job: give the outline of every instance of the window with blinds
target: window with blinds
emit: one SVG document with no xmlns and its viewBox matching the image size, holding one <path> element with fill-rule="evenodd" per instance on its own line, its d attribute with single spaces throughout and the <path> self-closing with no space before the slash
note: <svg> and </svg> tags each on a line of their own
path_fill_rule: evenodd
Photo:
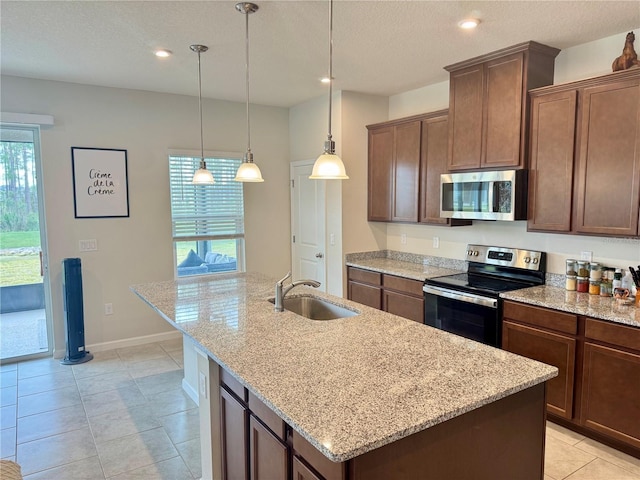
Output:
<svg viewBox="0 0 640 480">
<path fill-rule="evenodd" d="M 243 183 L 234 181 L 236 171 L 242 162 L 241 158 L 230 158 L 216 157 L 206 158 L 207 168 L 213 173 L 215 185 L 191 185 L 192 173 L 199 168 L 200 157 L 169 155 L 172 230 L 175 252 L 175 258 L 177 277 L 243 270 L 244 248 L 244 218 Z"/>
</svg>

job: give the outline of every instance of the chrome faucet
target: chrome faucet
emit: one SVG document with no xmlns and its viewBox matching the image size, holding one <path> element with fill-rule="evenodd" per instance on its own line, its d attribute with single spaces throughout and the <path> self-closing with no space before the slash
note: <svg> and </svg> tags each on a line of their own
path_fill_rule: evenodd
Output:
<svg viewBox="0 0 640 480">
<path fill-rule="evenodd" d="M 322 284 L 314 280 L 306 279 L 300 280 L 295 282 L 291 282 L 291 284 L 284 288 L 284 282 L 291 277 L 291 272 L 288 272 L 287 275 L 277 282 L 275 288 L 275 311 L 281 312 L 284 311 L 283 300 L 287 293 L 292 289 L 297 286 L 301 285 L 305 285 L 317 288 Z"/>
</svg>

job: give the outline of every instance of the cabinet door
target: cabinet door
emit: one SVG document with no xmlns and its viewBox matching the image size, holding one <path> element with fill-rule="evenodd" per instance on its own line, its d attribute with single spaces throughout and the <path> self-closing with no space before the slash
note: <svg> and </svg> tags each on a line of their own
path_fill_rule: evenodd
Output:
<svg viewBox="0 0 640 480">
<path fill-rule="evenodd" d="M 295 455 L 293 458 L 293 480 L 323 480 L 322 477 L 317 475 L 310 469 Z"/>
<path fill-rule="evenodd" d="M 584 363 L 581 408 L 581 424 L 602 433 L 640 448 L 640 355 L 586 342 L 584 348 Z"/>
<path fill-rule="evenodd" d="M 348 283 L 348 299 L 380 310 L 382 307 L 381 288 L 356 282 L 350 281 Z"/>
<path fill-rule="evenodd" d="M 483 65 L 479 64 L 450 73 L 449 135 L 448 144 L 448 170 L 461 170 L 479 167 L 482 147 L 483 89 L 484 76 L 483 71 Z"/>
<path fill-rule="evenodd" d="M 516 167 L 521 165 L 521 141 L 523 105 L 523 95 L 527 96 L 523 91 L 523 63 L 524 53 L 520 52 L 487 62 L 484 67 L 484 79 L 483 143 L 480 167 Z"/>
<path fill-rule="evenodd" d="M 383 310 L 388 312 L 420 323 L 424 323 L 424 298 L 411 296 L 396 292 L 387 290 L 384 290 L 383 295 Z"/>
<path fill-rule="evenodd" d="M 252 415 L 250 417 L 250 458 L 251 480 L 288 480 L 288 448 Z"/>
<path fill-rule="evenodd" d="M 369 130 L 368 157 L 368 221 L 391 221 L 392 196 L 393 190 L 392 177 L 394 133 L 393 127 L 389 127 Z"/>
<path fill-rule="evenodd" d="M 528 231 L 546 231 L 567 232 L 571 231 L 571 225 L 576 109 L 576 89 L 532 98 L 531 145 L 529 180 L 529 204 Z"/>
<path fill-rule="evenodd" d="M 440 175 L 447 171 L 448 125 L 448 117 L 444 115 L 422 121 L 422 141 L 420 163 L 420 222 L 432 224 L 448 224 L 448 219 L 440 217 Z"/>
<path fill-rule="evenodd" d="M 421 125 L 420 120 L 394 126 L 395 131 L 393 173 L 392 221 L 413 222 L 418 222 L 419 170 L 420 159 Z"/>
<path fill-rule="evenodd" d="M 638 222 L 640 201 L 640 78 L 596 87 L 583 89 L 580 123 L 579 163 L 577 187 L 577 214 L 575 230 L 580 233 L 634 236 L 638 234 Z"/>
<path fill-rule="evenodd" d="M 220 386 L 221 441 L 222 439 L 222 462 L 223 478 L 226 480 L 248 480 L 247 447 L 248 418 L 249 416 L 248 409 L 243 405 L 230 393 Z"/>
<path fill-rule="evenodd" d="M 573 413 L 573 401 L 575 366 L 576 350 L 576 340 L 570 337 L 518 324 L 505 320 L 503 320 L 503 336 L 502 345 L 503 349 L 557 367 L 559 371 L 559 375 L 547 382 L 547 407 L 549 412 L 571 420 Z"/>
</svg>

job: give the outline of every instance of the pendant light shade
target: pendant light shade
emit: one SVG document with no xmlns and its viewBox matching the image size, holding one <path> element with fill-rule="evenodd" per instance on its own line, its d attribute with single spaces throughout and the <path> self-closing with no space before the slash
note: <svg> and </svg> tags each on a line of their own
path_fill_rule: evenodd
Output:
<svg viewBox="0 0 640 480">
<path fill-rule="evenodd" d="M 253 153 L 251 152 L 250 137 L 249 95 L 249 15 L 257 11 L 259 7 L 255 3 L 242 2 L 235 5 L 236 10 L 245 15 L 246 37 L 246 109 L 247 131 L 247 150 L 245 154 L 243 162 L 236 173 L 235 181 L 244 182 L 264 182 L 259 167 L 253 162 Z"/>
<path fill-rule="evenodd" d="M 324 148 L 324 153 L 319 156 L 314 164 L 310 179 L 348 179 L 345 167 L 339 156 L 335 154 L 335 143 L 332 139 L 331 126 L 332 104 L 332 86 L 333 82 L 332 67 L 333 38 L 332 34 L 333 30 L 333 0 L 330 0 L 329 11 L 329 73 L 327 78 L 329 79 L 329 101 L 328 136 Z"/>
<path fill-rule="evenodd" d="M 195 172 L 192 180 L 192 184 L 199 185 L 210 185 L 214 184 L 214 178 L 210 171 L 207 170 L 206 163 L 204 158 L 203 139 L 202 103 L 201 84 L 201 73 L 200 58 L 201 54 L 207 51 L 209 47 L 202 45 L 191 45 L 190 49 L 198 54 L 198 83 L 200 126 L 200 133 L 201 153 L 199 169 Z"/>
</svg>

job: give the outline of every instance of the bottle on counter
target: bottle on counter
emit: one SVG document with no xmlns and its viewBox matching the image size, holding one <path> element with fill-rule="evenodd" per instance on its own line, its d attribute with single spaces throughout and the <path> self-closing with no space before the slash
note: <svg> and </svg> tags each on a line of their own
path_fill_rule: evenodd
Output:
<svg viewBox="0 0 640 480">
<path fill-rule="evenodd" d="M 599 295 L 600 293 L 600 280 L 590 280 L 589 283 L 589 289 L 588 291 L 590 295 Z"/>
<path fill-rule="evenodd" d="M 599 281 L 601 279 L 602 275 L 601 265 L 598 263 L 592 262 L 590 265 L 590 272 L 589 276 L 590 280 L 595 280 Z"/>
<path fill-rule="evenodd" d="M 577 276 L 576 261 L 575 259 L 567 259 L 566 262 L 566 275 L 569 276 L 573 276 L 573 277 Z"/>
<path fill-rule="evenodd" d="M 588 277 L 589 275 L 589 267 L 588 262 L 584 261 L 577 261 L 577 276 L 580 277 Z"/>
<path fill-rule="evenodd" d="M 620 268 L 616 268 L 615 270 L 613 279 L 612 284 L 612 289 L 622 287 L 622 271 Z"/>
<path fill-rule="evenodd" d="M 574 275 L 566 275 L 565 284 L 565 289 L 568 291 L 575 291 L 577 287 L 577 283 L 576 276 Z"/>
</svg>

